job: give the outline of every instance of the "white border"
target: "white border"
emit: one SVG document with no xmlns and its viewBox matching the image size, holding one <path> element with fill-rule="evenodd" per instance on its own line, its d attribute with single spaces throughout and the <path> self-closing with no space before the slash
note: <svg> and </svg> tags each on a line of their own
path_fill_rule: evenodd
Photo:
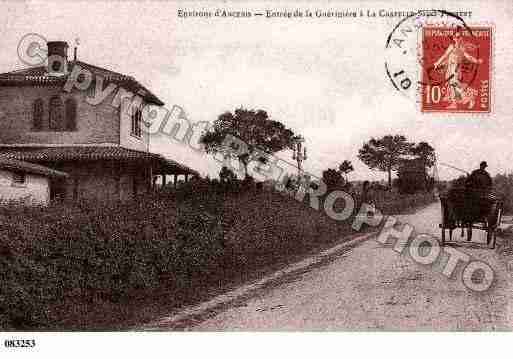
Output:
<svg viewBox="0 0 513 359">
<path fill-rule="evenodd" d="M 485 28 L 489 28 L 491 32 L 490 37 L 490 50 L 489 73 L 489 111 L 483 111 L 449 110 L 445 111 L 435 110 L 428 111 L 422 110 L 422 86 L 418 89 L 417 94 L 419 110 L 420 114 L 425 115 L 457 115 L 462 114 L 469 115 L 473 117 L 488 117 L 494 113 L 494 93 L 495 81 L 494 77 L 495 71 L 495 35 L 496 27 L 494 23 L 488 22 L 481 22 L 477 23 L 465 23 L 466 26 L 470 28 L 480 27 Z M 441 22 L 433 23 L 428 22 L 422 26 L 419 37 L 418 51 L 420 51 L 420 56 L 423 56 L 423 46 L 424 27 L 447 27 L 454 26 L 454 24 Z M 419 83 L 422 79 L 423 69 L 421 69 Z"/>
<path fill-rule="evenodd" d="M 79 359 L 106 358 L 209 358 L 265 359 L 284 358 L 282 359 L 353 358 L 433 359 L 435 357 L 448 358 L 500 358 L 510 351 L 511 333 L 498 333 L 493 335 L 478 333 L 468 333 L 434 334 L 429 332 L 421 333 L 339 333 L 329 332 L 307 333 L 245 333 L 54 333 L 30 333 L 18 334 L 0 333 L 1 344 L 0 353 L 1 357 L 32 358 L 75 358 Z M 36 347 L 32 349 L 6 349 L 3 345 L 4 338 L 36 339 Z"/>
</svg>

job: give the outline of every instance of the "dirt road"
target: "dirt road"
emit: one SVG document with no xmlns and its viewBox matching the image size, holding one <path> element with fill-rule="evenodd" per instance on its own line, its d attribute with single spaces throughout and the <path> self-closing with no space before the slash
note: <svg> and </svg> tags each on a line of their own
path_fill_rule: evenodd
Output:
<svg viewBox="0 0 513 359">
<path fill-rule="evenodd" d="M 457 269 L 450 280 L 441 274 L 444 260 L 434 266 L 426 266 L 415 263 L 409 255 L 395 253 L 390 245 L 383 245 L 371 237 L 326 265 L 312 269 L 278 285 L 265 289 L 201 322 L 185 329 L 194 331 L 245 330 L 291 330 L 295 331 L 314 330 L 510 330 L 512 326 L 511 305 L 513 299 L 511 274 L 507 269 L 504 257 L 499 252 L 477 246 L 456 247 L 473 257 L 487 262 L 495 272 L 495 283 L 489 290 L 479 293 L 468 290 L 461 281 L 461 268 Z M 401 221 L 413 224 L 417 233 L 428 233 L 439 236 L 440 204 L 436 203 L 414 214 L 398 217 Z M 475 234 L 474 239 L 483 241 L 485 237 Z"/>
</svg>

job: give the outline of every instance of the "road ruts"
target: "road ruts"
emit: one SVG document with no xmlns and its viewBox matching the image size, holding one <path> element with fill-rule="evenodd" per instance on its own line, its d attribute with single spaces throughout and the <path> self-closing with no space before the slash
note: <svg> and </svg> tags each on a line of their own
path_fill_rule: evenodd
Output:
<svg viewBox="0 0 513 359">
<path fill-rule="evenodd" d="M 460 281 L 461 266 L 450 280 L 441 274 L 442 261 L 433 267 L 416 264 L 408 255 L 398 255 L 390 245 L 382 245 L 373 239 L 369 239 L 323 267 L 315 268 L 279 285 L 263 290 L 237 306 L 226 309 L 185 330 L 204 331 L 271 330 L 275 331 L 294 330 L 423 330 L 511 330 L 510 304 L 512 299 L 510 274 L 497 252 L 476 246 L 459 248 L 473 257 L 487 262 L 494 269 L 496 281 L 491 289 L 483 293 L 470 292 Z M 400 221 L 412 224 L 417 233 L 429 233 L 439 236 L 440 204 L 436 203 L 411 215 L 400 216 Z M 484 240 L 483 236 L 474 235 L 474 239 Z"/>
</svg>

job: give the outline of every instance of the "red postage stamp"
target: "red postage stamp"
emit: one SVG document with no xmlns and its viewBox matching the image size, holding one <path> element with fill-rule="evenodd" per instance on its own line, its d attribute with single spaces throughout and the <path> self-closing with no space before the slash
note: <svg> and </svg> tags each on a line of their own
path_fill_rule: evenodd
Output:
<svg viewBox="0 0 513 359">
<path fill-rule="evenodd" d="M 421 87 L 421 112 L 448 112 L 487 113 L 491 112 L 491 72 L 492 50 L 492 28 L 479 26 L 465 27 L 450 27 L 428 26 L 423 28 L 422 41 L 423 61 Z"/>
</svg>

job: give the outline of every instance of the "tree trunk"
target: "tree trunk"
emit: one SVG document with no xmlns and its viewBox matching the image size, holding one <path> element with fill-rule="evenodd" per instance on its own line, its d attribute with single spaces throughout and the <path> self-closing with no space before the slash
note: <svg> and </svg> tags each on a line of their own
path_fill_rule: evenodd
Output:
<svg viewBox="0 0 513 359">
<path fill-rule="evenodd" d="M 244 169 L 244 179 L 245 181 L 248 177 L 248 169 L 247 167 L 248 165 L 249 164 L 243 161 L 242 162 Z"/>
<path fill-rule="evenodd" d="M 392 187 L 391 172 L 391 168 L 389 168 L 388 171 L 388 183 L 389 189 L 390 191 Z"/>
</svg>

